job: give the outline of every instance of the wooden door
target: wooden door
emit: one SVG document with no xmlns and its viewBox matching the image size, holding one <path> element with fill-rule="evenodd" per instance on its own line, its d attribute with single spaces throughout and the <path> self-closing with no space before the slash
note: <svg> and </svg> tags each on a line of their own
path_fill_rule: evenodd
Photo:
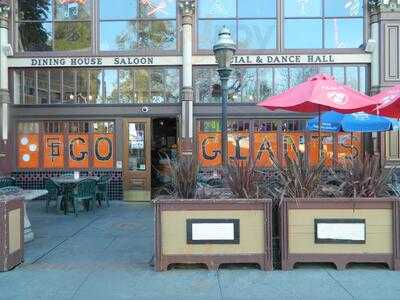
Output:
<svg viewBox="0 0 400 300">
<path fill-rule="evenodd" d="M 149 201 L 151 197 L 151 118 L 135 118 L 133 119 L 126 119 L 124 123 L 124 151 L 123 174 L 124 201 Z"/>
</svg>

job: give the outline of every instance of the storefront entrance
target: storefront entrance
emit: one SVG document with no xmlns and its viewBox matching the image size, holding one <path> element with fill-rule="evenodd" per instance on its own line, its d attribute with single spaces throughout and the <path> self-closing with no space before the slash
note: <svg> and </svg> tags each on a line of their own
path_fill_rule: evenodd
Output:
<svg viewBox="0 0 400 300">
<path fill-rule="evenodd" d="M 124 122 L 124 149 L 123 172 L 124 201 L 149 201 L 151 198 L 151 157 L 150 153 L 151 147 L 151 118 L 135 118 L 133 119 L 126 119 Z"/>
<path fill-rule="evenodd" d="M 150 201 L 152 194 L 158 194 L 158 191 L 170 180 L 169 163 L 169 159 L 176 157 L 178 147 L 177 122 L 177 118 L 162 118 L 135 118 L 125 119 L 124 124 L 124 150 L 123 175 L 124 201 Z"/>
</svg>

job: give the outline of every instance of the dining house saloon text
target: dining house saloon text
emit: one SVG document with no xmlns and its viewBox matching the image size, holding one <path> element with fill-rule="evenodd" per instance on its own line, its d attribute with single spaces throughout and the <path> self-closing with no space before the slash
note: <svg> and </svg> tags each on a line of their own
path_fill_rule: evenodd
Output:
<svg viewBox="0 0 400 300">
<path fill-rule="evenodd" d="M 153 57 L 120 56 L 116 57 L 53 57 L 29 58 L 29 62 L 21 62 L 23 66 L 38 67 L 60 67 L 101 66 L 132 66 L 155 65 L 168 65 L 173 62 L 178 62 L 178 59 L 170 59 L 173 57 Z M 340 63 L 340 59 L 337 59 L 336 55 L 328 55 L 284 55 L 236 56 L 232 59 L 232 63 L 237 65 L 246 64 L 261 64 L 265 65 L 272 64 L 313 64 L 336 63 Z M 215 62 L 214 57 L 206 57 L 206 59 L 199 59 L 197 64 L 211 64 Z"/>
</svg>

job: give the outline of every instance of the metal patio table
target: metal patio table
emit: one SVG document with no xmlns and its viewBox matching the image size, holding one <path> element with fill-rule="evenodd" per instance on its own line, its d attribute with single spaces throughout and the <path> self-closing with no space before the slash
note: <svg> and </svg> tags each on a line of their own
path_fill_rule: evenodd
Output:
<svg viewBox="0 0 400 300">
<path fill-rule="evenodd" d="M 68 203 L 72 193 L 76 185 L 81 182 L 88 179 L 92 179 L 98 182 L 100 178 L 96 176 L 81 176 L 78 178 L 73 177 L 75 176 L 61 176 L 57 177 L 51 177 L 51 181 L 52 180 L 61 186 L 62 186 L 65 199 L 63 202 L 64 213 L 65 215 L 68 211 Z"/>
<path fill-rule="evenodd" d="M 11 187 L 7 187 L 0 189 L 2 193 L 6 195 L 19 196 L 23 198 L 24 200 L 24 242 L 26 243 L 32 241 L 34 238 L 34 234 L 32 230 L 30 221 L 27 213 L 26 204 L 28 202 L 41 197 L 49 193 L 48 192 L 47 190 L 43 189 L 36 190 L 22 189 L 18 187 L 13 186 Z"/>
</svg>

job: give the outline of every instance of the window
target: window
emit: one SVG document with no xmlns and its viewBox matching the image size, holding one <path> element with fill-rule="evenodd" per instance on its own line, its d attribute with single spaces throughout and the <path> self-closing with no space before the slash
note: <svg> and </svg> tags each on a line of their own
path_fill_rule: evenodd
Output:
<svg viewBox="0 0 400 300">
<path fill-rule="evenodd" d="M 307 0 L 303 1 L 295 0 L 284 0 L 284 46 L 286 49 L 327 48 L 357 48 L 364 42 L 363 7 L 364 0 Z"/>
<path fill-rule="evenodd" d="M 352 152 L 356 157 L 362 155 L 362 134 L 358 133 L 337 133 L 321 132 L 321 145 L 319 142 L 319 132 L 305 132 L 306 119 L 283 119 L 279 120 L 267 119 L 255 119 L 251 120 L 241 119 L 228 119 L 228 154 L 231 159 L 247 160 L 252 158 L 258 168 L 268 168 L 272 167 L 272 155 L 277 162 L 282 164 L 286 161 L 282 158 L 287 154 L 291 159 L 295 158 L 295 149 L 305 154 L 308 163 L 313 166 L 319 162 L 319 147 L 321 146 L 323 153 L 326 158 L 325 163 L 328 167 L 338 163 L 343 163 L 344 159 L 351 157 Z M 197 148 L 198 159 L 202 167 L 217 167 L 221 166 L 221 147 L 222 143 L 221 138 L 220 123 L 220 119 L 202 119 L 197 121 Z M 398 153 L 398 135 L 396 135 L 390 149 L 386 150 Z M 397 153 L 396 158 L 400 157 Z M 351 136 L 354 138 L 351 142 Z"/>
<path fill-rule="evenodd" d="M 365 93 L 366 91 L 366 66 L 333 66 L 325 65 L 323 66 L 307 66 L 285 67 L 256 67 L 258 68 L 237 67 L 232 74 L 228 84 L 229 89 L 228 96 L 228 103 L 257 103 L 273 95 L 278 94 L 296 85 L 305 81 L 312 76 L 319 73 L 331 75 L 340 83 L 348 85 L 355 89 Z M 212 68 L 199 67 L 194 69 L 194 76 L 195 98 L 198 103 L 219 103 L 221 98 L 221 91 L 220 80 L 217 71 Z"/>
<path fill-rule="evenodd" d="M 177 50 L 176 41 L 176 0 L 156 0 L 150 1 L 128 0 L 111 1 L 109 0 L 99 0 L 100 12 L 100 51 L 129 51 L 143 49 Z"/>
<path fill-rule="evenodd" d="M 18 167 L 22 169 L 33 168 L 58 169 L 70 168 L 73 169 L 85 169 L 89 168 L 102 169 L 109 169 L 114 167 L 115 152 L 114 129 L 114 121 L 97 121 L 93 122 L 85 121 L 45 121 L 43 122 L 22 122 L 18 123 L 18 157 L 17 161 Z M 40 133 L 39 127 L 43 128 Z"/>
<path fill-rule="evenodd" d="M 224 25 L 229 29 L 233 39 L 237 44 L 238 49 L 276 49 L 276 0 L 252 0 L 249 6 L 249 1 L 243 0 L 223 0 L 219 1 L 211 0 L 198 0 L 198 50 L 211 50 L 217 39 L 219 32 Z"/>
<path fill-rule="evenodd" d="M 72 0 L 68 1 L 60 0 L 17 0 L 17 7 L 18 45 L 19 52 L 34 51 L 89 51 L 91 48 L 92 35 L 91 28 L 91 10 L 92 0 Z"/>
<path fill-rule="evenodd" d="M 128 104 L 149 103 L 159 104 L 170 103 L 178 103 L 180 94 L 180 70 L 176 68 L 149 68 L 145 69 L 141 68 L 107 68 L 103 69 L 91 68 L 37 69 L 30 68 L 28 69 L 19 69 L 14 71 L 14 94 L 15 104 L 57 104 L 61 103 L 72 104 L 103 104 L 124 103 Z"/>
<path fill-rule="evenodd" d="M 22 122 L 18 124 L 18 135 L 17 139 L 18 143 L 18 153 L 17 164 L 19 168 L 37 168 L 39 165 L 39 131 L 39 123 L 35 122 Z"/>
</svg>

